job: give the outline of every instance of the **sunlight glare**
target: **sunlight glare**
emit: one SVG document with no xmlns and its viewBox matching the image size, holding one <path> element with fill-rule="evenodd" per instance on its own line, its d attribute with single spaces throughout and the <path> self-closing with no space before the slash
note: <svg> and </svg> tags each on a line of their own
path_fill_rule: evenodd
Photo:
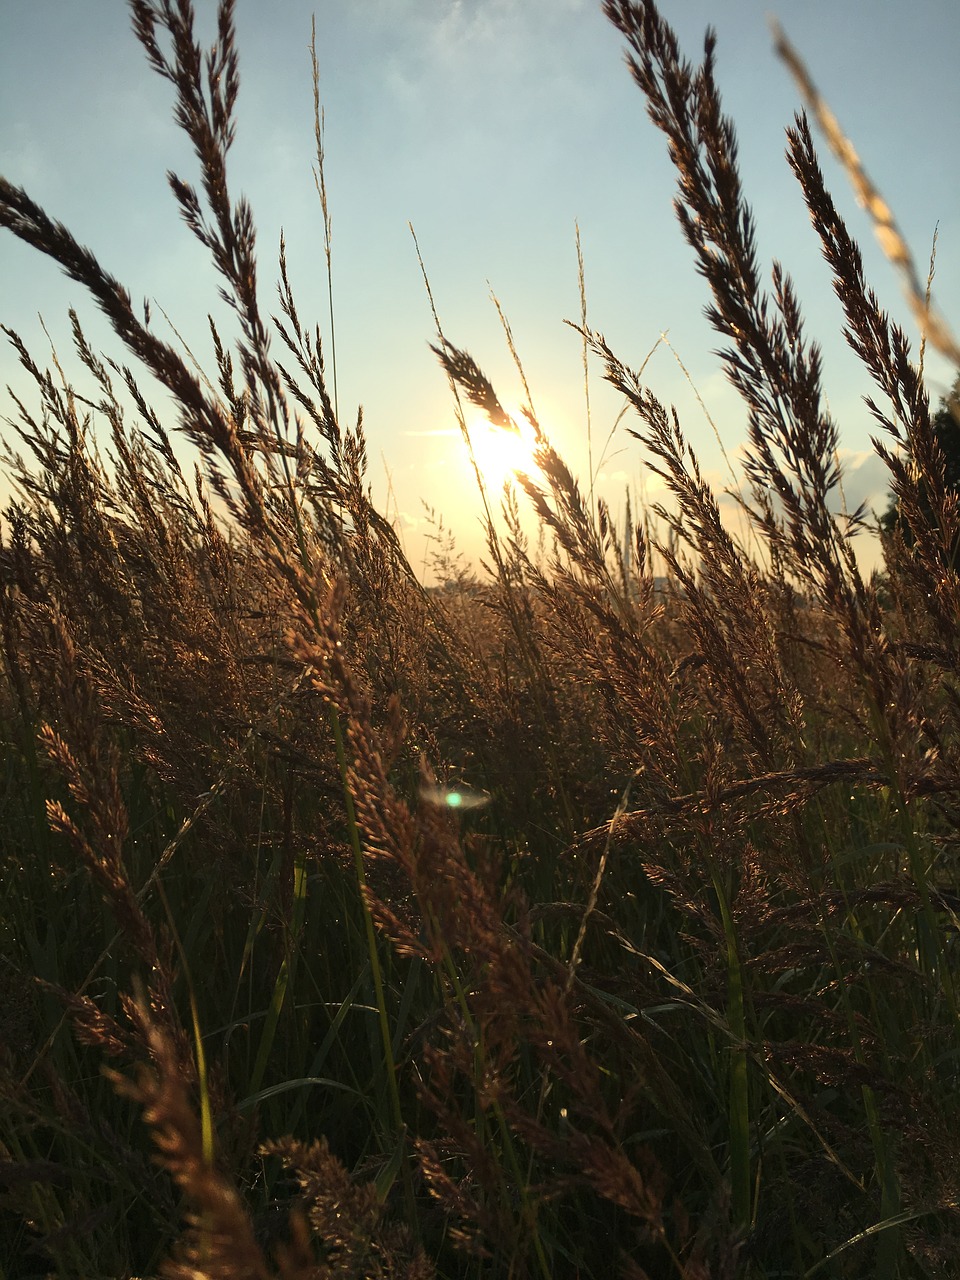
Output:
<svg viewBox="0 0 960 1280">
<path fill-rule="evenodd" d="M 478 416 L 467 423 L 476 462 L 485 486 L 492 492 L 499 492 L 507 480 L 512 480 L 517 473 L 535 474 L 538 470 L 534 455 L 536 439 L 533 429 L 522 415 L 518 414 L 513 417 L 517 425 L 517 430 L 495 426 L 485 418 Z"/>
</svg>

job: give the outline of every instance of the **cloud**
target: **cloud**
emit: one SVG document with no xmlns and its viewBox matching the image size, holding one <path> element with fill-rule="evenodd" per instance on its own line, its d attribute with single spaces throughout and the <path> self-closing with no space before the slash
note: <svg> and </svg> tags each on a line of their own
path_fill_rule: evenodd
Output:
<svg viewBox="0 0 960 1280">
<path fill-rule="evenodd" d="M 486 110 L 518 111 L 517 94 L 522 90 L 524 98 L 543 90 L 545 75 L 549 78 L 549 93 L 573 92 L 559 66 L 565 51 L 557 37 L 565 32 L 570 16 L 588 8 L 584 0 L 449 0 L 441 7 L 433 0 L 421 0 L 407 4 L 401 18 L 395 0 L 379 8 L 379 35 L 390 52 L 383 69 L 383 80 L 396 100 L 409 107 L 433 99 L 440 81 L 452 86 L 461 104 L 482 99 Z M 510 100 L 505 100 L 504 87 L 509 86 Z"/>
<path fill-rule="evenodd" d="M 546 7 L 542 1 L 521 0 L 453 0 L 443 17 L 434 21 L 431 44 L 436 54 L 444 60 L 458 59 L 465 53 L 473 60 L 484 46 L 495 51 L 498 63 L 516 66 L 521 63 L 536 19 L 532 11 Z"/>
<path fill-rule="evenodd" d="M 29 126 L 18 120 L 4 129 L 4 144 L 0 148 L 0 171 L 18 185 L 31 189 L 53 177 L 55 173 L 54 167 L 44 155 L 44 148 L 35 140 Z"/>
<path fill-rule="evenodd" d="M 889 504 L 890 474 L 886 465 L 874 450 L 855 451 L 847 449 L 839 449 L 838 455 L 842 471 L 842 495 L 838 500 L 839 504 L 845 500 L 847 510 L 855 510 L 861 503 L 881 514 Z"/>
</svg>

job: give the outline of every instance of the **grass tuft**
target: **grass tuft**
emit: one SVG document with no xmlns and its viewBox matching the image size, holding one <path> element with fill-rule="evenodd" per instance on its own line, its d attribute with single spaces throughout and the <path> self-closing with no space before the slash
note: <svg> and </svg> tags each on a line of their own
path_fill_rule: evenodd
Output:
<svg viewBox="0 0 960 1280">
<path fill-rule="evenodd" d="M 240 336 L 231 347 L 212 324 L 213 369 L 159 339 L 120 283 L 23 189 L 0 179 L 0 225 L 61 265 L 110 319 L 123 355 L 98 355 L 71 313 L 72 341 L 86 374 L 81 390 L 3 330 L 33 386 L 33 401 L 16 401 L 3 457 L 14 495 L 0 518 L 0 721 L 4 826 L 0 982 L 0 1271 L 1 1275 L 392 1278 L 469 1277 L 939 1277 L 953 1273 L 960 1245 L 956 848 L 960 829 L 960 586 L 954 560 L 960 524 L 919 361 L 865 282 L 860 253 L 826 189 L 805 115 L 788 129 L 788 156 L 845 313 L 844 337 L 876 384 L 870 407 L 902 520 L 884 535 L 885 571 L 866 581 L 852 549 L 866 514 L 840 513 L 839 427 L 826 408 L 819 345 L 806 334 L 797 288 L 779 266 L 765 272 L 714 72 L 714 34 L 693 64 L 652 0 L 603 4 L 677 171 L 677 219 L 709 289 L 723 367 L 748 410 L 743 539 L 729 531 L 676 412 L 590 328 L 577 230 L 586 414 L 593 366 L 618 390 L 666 501 L 616 525 L 590 484 L 582 486 L 539 424 L 507 318 L 496 304 L 525 392 L 538 469 L 495 503 L 476 461 L 490 556 L 484 575 L 464 568 L 440 524 L 436 554 L 450 585 L 424 588 L 368 488 L 365 424 L 341 421 L 335 379 L 330 218 L 314 35 L 314 124 L 328 282 L 330 369 L 320 328 L 301 319 L 281 243 L 276 317 L 262 313 L 253 211 L 232 196 L 227 165 L 240 78 L 231 0 L 220 0 L 216 43 L 203 53 L 188 3 L 130 0 L 135 32 L 194 149 L 198 180 L 169 175 L 182 220 L 210 253 Z M 481 408 L 500 431 L 518 429 L 477 361 L 443 333 L 435 308 L 435 353 L 456 397 Z M 169 419 L 149 404 L 145 373 L 173 397 Z M 528 502 L 542 537 L 531 550 L 520 517 Z M 177 436 L 195 447 L 192 474 L 177 459 Z"/>
</svg>

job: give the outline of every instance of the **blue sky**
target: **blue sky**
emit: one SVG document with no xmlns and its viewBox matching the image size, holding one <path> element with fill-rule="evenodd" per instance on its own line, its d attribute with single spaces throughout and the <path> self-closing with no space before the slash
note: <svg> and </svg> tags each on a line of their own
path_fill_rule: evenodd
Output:
<svg viewBox="0 0 960 1280">
<path fill-rule="evenodd" d="M 423 558 L 426 501 L 442 516 L 470 560 L 481 554 L 477 497 L 462 453 L 446 381 L 428 348 L 433 326 L 407 222 L 416 228 L 445 333 L 475 356 L 509 406 L 522 393 L 488 290 L 494 288 L 509 319 L 542 423 L 587 486 L 587 437 L 579 339 L 562 321 L 580 317 L 574 223 L 581 225 L 590 321 L 628 364 L 637 366 L 667 331 L 646 372 L 654 392 L 678 407 L 685 430 L 718 488 L 731 482 L 712 429 L 673 354 L 681 357 L 732 459 L 744 441 L 743 413 L 712 352 L 718 344 L 702 314 L 708 297 L 671 210 L 675 182 L 663 142 L 623 64 L 620 38 L 591 0 L 237 0 L 241 90 L 231 186 L 251 199 L 259 230 L 260 284 L 270 311 L 281 227 L 302 317 L 327 322 L 322 220 L 314 188 L 310 21 L 316 15 L 331 216 L 340 409 L 348 421 L 363 404 L 374 498 L 395 517 L 414 564 Z M 797 91 L 773 52 L 766 15 L 776 13 L 888 201 L 924 269 L 935 223 L 940 229 L 935 295 L 956 328 L 960 318 L 960 192 L 955 143 L 960 116 L 960 7 L 952 0 L 809 0 L 789 6 L 755 0 L 662 0 L 689 57 L 697 57 L 708 22 L 718 27 L 718 78 L 739 135 L 745 190 L 756 214 L 762 260 L 780 259 L 796 278 L 810 334 L 822 343 L 829 404 L 841 427 L 848 502 L 885 502 L 885 472 L 869 451 L 870 419 L 860 397 L 873 390 L 841 338 L 841 315 L 794 179 L 783 158 L 784 131 L 798 105 Z M 132 291 L 161 305 L 203 362 L 210 358 L 205 315 L 225 317 L 212 268 L 177 216 L 164 176 L 169 167 L 192 179 L 193 156 L 172 120 L 170 87 L 149 72 L 120 0 L 4 0 L 0 74 L 0 170 L 71 228 Z M 76 306 L 95 343 L 116 354 L 116 343 L 78 286 L 6 233 L 0 236 L 0 321 L 19 331 L 42 364 L 49 358 L 40 311 L 69 373 L 81 373 L 69 358 L 68 306 Z M 829 186 L 864 251 L 867 274 L 885 306 L 914 333 L 894 271 L 883 259 L 844 179 L 821 146 Z M 636 497 L 657 497 L 639 446 L 619 424 L 595 481 L 616 510 L 628 486 Z M 620 408 L 592 370 L 593 452 L 596 467 Z M 27 389 L 8 347 L 0 350 L 0 386 Z M 948 365 L 930 356 L 927 369 L 935 401 L 953 378 Z M 195 0 L 203 44 L 214 37 L 214 0 Z M 0 389 L 0 417 L 12 412 Z"/>
</svg>

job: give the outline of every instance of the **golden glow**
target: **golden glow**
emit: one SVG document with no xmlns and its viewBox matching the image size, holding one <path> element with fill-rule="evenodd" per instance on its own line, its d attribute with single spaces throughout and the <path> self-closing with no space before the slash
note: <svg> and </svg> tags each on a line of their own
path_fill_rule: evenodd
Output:
<svg viewBox="0 0 960 1280">
<path fill-rule="evenodd" d="M 534 474 L 538 471 L 533 455 L 536 445 L 535 435 L 531 427 L 522 416 L 515 417 L 518 431 L 492 425 L 487 419 L 478 416 L 467 422 L 474 456 L 484 484 L 491 493 L 499 492 L 506 480 L 512 480 L 518 472 Z"/>
</svg>

